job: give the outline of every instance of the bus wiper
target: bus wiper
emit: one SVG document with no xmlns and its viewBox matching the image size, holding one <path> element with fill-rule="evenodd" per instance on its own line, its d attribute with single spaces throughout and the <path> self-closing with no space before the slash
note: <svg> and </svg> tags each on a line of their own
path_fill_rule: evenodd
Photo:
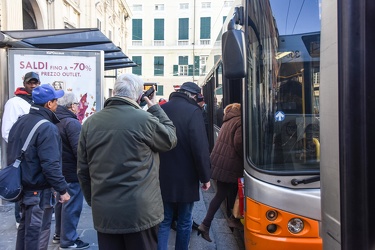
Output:
<svg viewBox="0 0 375 250">
<path fill-rule="evenodd" d="M 316 176 L 305 179 L 300 180 L 296 179 L 292 179 L 291 182 L 292 185 L 295 186 L 296 186 L 302 183 L 305 184 L 307 184 L 315 182 L 320 181 L 320 175 L 318 176 Z"/>
</svg>

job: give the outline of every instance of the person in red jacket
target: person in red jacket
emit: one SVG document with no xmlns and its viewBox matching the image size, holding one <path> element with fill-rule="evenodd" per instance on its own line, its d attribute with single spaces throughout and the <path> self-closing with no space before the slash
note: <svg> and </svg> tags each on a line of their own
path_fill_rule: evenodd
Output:
<svg viewBox="0 0 375 250">
<path fill-rule="evenodd" d="M 212 179 L 217 181 L 217 188 L 215 196 L 211 201 L 207 212 L 202 224 L 199 225 L 198 230 L 199 234 L 201 234 L 204 239 L 210 242 L 213 241 L 210 239 L 209 232 L 210 226 L 215 214 L 224 200 L 230 192 L 233 192 L 233 197 L 236 195 L 238 178 L 243 176 L 243 149 L 242 134 L 241 111 L 241 105 L 237 103 L 227 105 L 224 111 L 224 115 L 223 124 L 220 130 L 216 143 L 210 156 L 211 160 Z"/>
</svg>

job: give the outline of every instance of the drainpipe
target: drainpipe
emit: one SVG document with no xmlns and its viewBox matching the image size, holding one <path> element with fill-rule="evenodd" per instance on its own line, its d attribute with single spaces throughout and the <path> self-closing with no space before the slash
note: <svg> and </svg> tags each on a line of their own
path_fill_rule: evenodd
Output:
<svg viewBox="0 0 375 250">
<path fill-rule="evenodd" d="M 196 36 L 195 38 L 196 26 L 195 28 L 196 22 L 196 0 L 194 0 L 194 4 L 193 17 L 193 44 L 192 42 L 193 48 L 192 47 L 193 57 L 193 83 L 195 80 L 195 62 L 194 64 L 195 56 L 195 42 L 196 42 L 195 40 Z"/>
</svg>

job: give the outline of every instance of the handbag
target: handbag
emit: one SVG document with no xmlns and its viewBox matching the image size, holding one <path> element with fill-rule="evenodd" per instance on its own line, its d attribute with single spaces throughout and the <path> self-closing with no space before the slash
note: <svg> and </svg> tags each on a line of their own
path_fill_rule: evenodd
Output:
<svg viewBox="0 0 375 250">
<path fill-rule="evenodd" d="M 24 152 L 25 152 L 36 130 L 42 123 L 49 122 L 45 118 L 36 123 L 33 128 L 30 132 L 21 150 L 21 154 L 15 161 L 15 162 L 9 165 L 0 171 L 0 198 L 4 200 L 12 202 L 16 202 L 20 200 L 22 196 L 22 192 L 23 188 L 22 183 L 22 178 L 20 165 L 24 156 Z"/>
<path fill-rule="evenodd" d="M 243 179 L 244 178 L 238 178 L 238 191 L 235 202 L 233 207 L 232 214 L 234 218 L 240 219 L 244 218 L 244 191 L 243 186 L 244 188 Z"/>
</svg>

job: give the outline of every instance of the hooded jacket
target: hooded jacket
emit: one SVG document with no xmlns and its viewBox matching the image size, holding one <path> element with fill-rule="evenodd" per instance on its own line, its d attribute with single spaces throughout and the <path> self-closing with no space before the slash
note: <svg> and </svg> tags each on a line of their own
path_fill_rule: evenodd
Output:
<svg viewBox="0 0 375 250">
<path fill-rule="evenodd" d="M 92 208 L 94 227 L 98 232 L 110 234 L 124 234 L 142 231 L 155 226 L 164 220 L 164 214 L 159 182 L 159 152 L 164 152 L 170 150 L 176 146 L 177 140 L 174 126 L 159 105 L 154 105 L 146 111 L 142 110 L 137 103 L 127 98 L 111 97 L 105 101 L 103 109 L 86 120 L 82 127 L 78 148 L 78 176 L 85 199 Z"/>
<path fill-rule="evenodd" d="M 76 115 L 67 108 L 59 105 L 56 111 L 56 115 L 60 121 L 57 125 L 62 141 L 62 172 L 65 178 L 68 183 L 78 182 L 77 171 L 77 151 L 79 136 L 81 129 L 81 125 Z"/>
<path fill-rule="evenodd" d="M 33 105 L 30 109 L 30 113 L 19 118 L 10 130 L 7 154 L 7 165 L 11 164 L 21 153 L 21 149 L 29 133 L 36 123 L 43 119 L 50 121 L 42 124 L 38 127 L 24 154 L 24 158 L 20 164 L 22 175 L 22 184 L 25 191 L 41 190 L 52 187 L 61 194 L 66 194 L 67 184 L 61 170 L 61 139 L 56 125 L 59 121 L 55 114 L 50 110 L 40 106 Z"/>
<path fill-rule="evenodd" d="M 241 114 L 241 110 L 232 108 L 225 114 L 223 120 L 223 124 L 221 128 L 216 142 L 211 154 L 212 170 L 212 179 L 228 183 L 237 183 L 238 178 L 243 176 L 243 172 L 244 168 L 243 163 L 243 148 L 242 135 Z"/>
<path fill-rule="evenodd" d="M 18 120 L 18 118 L 25 114 L 29 113 L 30 108 L 32 103 L 32 99 L 31 94 L 27 93 L 25 89 L 22 87 L 18 87 L 14 93 L 16 96 L 12 98 L 9 99 L 6 103 L 4 107 L 4 111 L 2 121 L 2 136 L 5 141 L 8 142 L 8 140 L 9 132 L 14 123 Z"/>
</svg>

